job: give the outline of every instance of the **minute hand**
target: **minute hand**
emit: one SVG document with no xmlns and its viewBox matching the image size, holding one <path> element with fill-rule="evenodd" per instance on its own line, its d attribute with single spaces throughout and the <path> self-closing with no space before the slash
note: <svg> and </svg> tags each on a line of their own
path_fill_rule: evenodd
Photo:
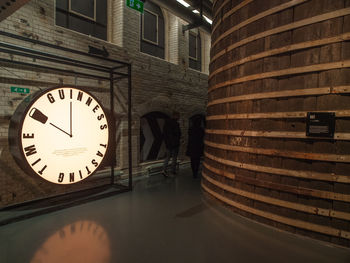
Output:
<svg viewBox="0 0 350 263">
<path fill-rule="evenodd" d="M 50 122 L 49 124 L 58 129 L 69 136 L 71 137 L 73 136 L 62 129 Z"/>
<path fill-rule="evenodd" d="M 72 137 L 72 102 L 70 102 L 70 137 Z"/>
</svg>

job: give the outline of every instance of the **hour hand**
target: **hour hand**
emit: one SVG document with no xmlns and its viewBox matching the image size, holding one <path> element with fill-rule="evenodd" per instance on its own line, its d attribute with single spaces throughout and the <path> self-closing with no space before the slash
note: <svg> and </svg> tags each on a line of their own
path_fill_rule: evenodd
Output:
<svg viewBox="0 0 350 263">
<path fill-rule="evenodd" d="M 54 124 L 50 122 L 49 124 L 61 131 L 71 137 L 73 136 L 69 133 L 68 133 Z"/>
</svg>

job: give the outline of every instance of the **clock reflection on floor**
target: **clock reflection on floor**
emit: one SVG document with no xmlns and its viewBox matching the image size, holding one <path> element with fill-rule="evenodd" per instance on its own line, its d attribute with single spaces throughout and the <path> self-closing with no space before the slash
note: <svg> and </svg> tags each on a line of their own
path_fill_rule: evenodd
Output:
<svg viewBox="0 0 350 263">
<path fill-rule="evenodd" d="M 49 237 L 35 253 L 30 263 L 106 263 L 110 263 L 111 258 L 110 243 L 107 233 L 100 225 L 92 221 L 80 221 L 67 225 Z"/>
</svg>

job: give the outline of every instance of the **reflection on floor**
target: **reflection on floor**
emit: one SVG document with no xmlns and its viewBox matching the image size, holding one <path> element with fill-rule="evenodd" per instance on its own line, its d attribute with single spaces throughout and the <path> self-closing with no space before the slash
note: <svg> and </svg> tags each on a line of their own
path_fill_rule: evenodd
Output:
<svg viewBox="0 0 350 263">
<path fill-rule="evenodd" d="M 53 263 L 57 262 L 68 263 L 72 262 L 76 263 L 153 262 L 263 262 L 310 262 L 325 263 L 350 262 L 350 249 L 345 249 L 273 229 L 238 216 L 208 200 L 201 194 L 200 181 L 192 178 L 188 169 L 182 169 L 176 178 L 165 178 L 161 175 L 155 175 L 135 182 L 134 191 L 114 196 L 0 227 L 0 263 L 7 263 Z"/>
<path fill-rule="evenodd" d="M 111 252 L 110 247 L 110 243 L 106 231 L 98 224 L 92 221 L 78 221 L 67 225 L 60 229 L 46 240 L 35 253 L 31 261 L 33 263 L 45 262 L 58 263 L 62 262 L 67 263 L 86 262 L 84 263 L 110 262 L 110 256 Z"/>
</svg>

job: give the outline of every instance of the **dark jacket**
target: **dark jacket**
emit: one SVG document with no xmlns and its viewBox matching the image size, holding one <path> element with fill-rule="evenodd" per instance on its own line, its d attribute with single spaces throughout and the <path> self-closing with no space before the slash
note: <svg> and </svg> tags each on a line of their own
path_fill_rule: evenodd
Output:
<svg viewBox="0 0 350 263">
<path fill-rule="evenodd" d="M 163 130 L 163 136 L 165 143 L 167 149 L 174 149 L 180 146 L 181 131 L 180 128 L 179 123 L 175 120 L 177 119 L 166 119 L 165 122 Z"/>
<path fill-rule="evenodd" d="M 187 156 L 194 157 L 194 158 L 199 157 L 203 155 L 204 143 L 204 129 L 201 127 L 200 126 L 198 127 L 194 126 L 196 127 L 192 127 L 189 131 L 188 142 L 186 153 Z"/>
</svg>

